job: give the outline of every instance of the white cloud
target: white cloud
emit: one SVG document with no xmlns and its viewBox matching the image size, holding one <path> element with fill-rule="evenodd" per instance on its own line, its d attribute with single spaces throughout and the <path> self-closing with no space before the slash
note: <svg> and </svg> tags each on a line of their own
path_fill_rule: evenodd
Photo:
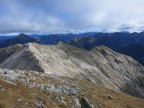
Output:
<svg viewBox="0 0 144 108">
<path fill-rule="evenodd" d="M 0 31 L 3 32 L 14 32 L 18 31 L 25 32 L 45 32 L 56 33 L 70 31 L 78 32 L 81 31 L 106 31 L 110 32 L 117 31 L 121 31 L 125 30 L 132 31 L 143 31 L 144 27 L 144 1 L 142 0 L 12 0 L 14 1 L 8 0 L 0 0 L 0 10 L 4 10 L 6 12 L 0 12 L 1 17 L 0 18 L 0 24 L 1 26 Z"/>
</svg>

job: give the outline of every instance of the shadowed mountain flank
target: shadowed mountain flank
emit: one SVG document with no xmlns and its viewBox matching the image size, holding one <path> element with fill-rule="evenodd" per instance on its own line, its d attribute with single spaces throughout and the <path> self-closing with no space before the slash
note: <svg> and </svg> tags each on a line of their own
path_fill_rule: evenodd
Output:
<svg viewBox="0 0 144 108">
<path fill-rule="evenodd" d="M 142 90 L 144 87 L 144 76 L 138 75 L 140 76 L 135 77 L 131 78 L 133 79 L 128 81 L 128 83 L 127 81 L 125 85 L 121 87 L 121 91 L 122 91 L 127 94 L 131 94 L 130 95 L 142 98 L 144 97 L 144 95 L 140 92 L 142 92 L 141 88 Z M 130 90 L 133 89 L 132 91 Z"/>
<path fill-rule="evenodd" d="M 5 48 L 1 48 L 0 51 L 0 63 L 4 61 L 5 60 L 14 53 L 20 48 L 23 46 L 19 44 Z"/>
<path fill-rule="evenodd" d="M 9 69 L 14 69 L 27 70 L 31 70 L 36 71 L 43 72 L 43 68 L 42 70 L 39 64 L 39 61 L 37 59 L 34 55 L 32 51 L 31 52 L 29 44 L 27 44 L 23 46 L 16 51 L 15 52 L 14 54 L 13 54 L 0 64 L 1 67 Z"/>
<path fill-rule="evenodd" d="M 116 90 L 125 92 L 129 94 L 134 95 L 133 92 L 135 92 L 136 96 L 140 97 L 144 97 L 144 86 L 142 86 L 144 82 L 143 80 L 139 81 L 138 79 L 139 86 L 137 83 L 137 78 L 140 76 L 144 76 L 144 67 L 141 65 L 136 61 L 130 57 L 118 53 L 113 51 L 105 46 L 101 46 L 95 47 L 91 50 L 89 51 L 73 46 L 60 42 L 58 45 L 41 45 L 34 43 L 25 44 L 23 47 L 16 51 L 16 52 L 1 63 L 0 66 L 2 68 L 12 69 L 29 70 L 37 71 L 51 74 L 55 74 L 61 76 L 67 77 L 74 78 L 76 77 L 80 79 L 84 79 L 92 82 L 96 84 L 102 85 L 108 88 Z M 127 84 L 129 85 L 129 91 L 125 90 L 125 88 L 121 89 Z M 134 88 L 137 87 L 137 89 Z M 134 82 L 132 83 L 129 82 Z"/>
</svg>

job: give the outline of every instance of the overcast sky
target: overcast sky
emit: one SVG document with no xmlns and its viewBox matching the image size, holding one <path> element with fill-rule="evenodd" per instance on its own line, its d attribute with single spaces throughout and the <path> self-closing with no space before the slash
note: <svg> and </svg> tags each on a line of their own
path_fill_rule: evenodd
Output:
<svg viewBox="0 0 144 108">
<path fill-rule="evenodd" d="M 144 0 L 0 0 L 0 31 L 1 33 L 20 32 L 38 32 L 43 33 L 41 32 L 50 33 L 55 33 L 76 32 L 81 32 L 94 31 L 99 32 L 103 31 L 106 32 L 125 31 L 129 31 L 133 32 L 134 31 L 138 32 L 144 30 Z"/>
</svg>

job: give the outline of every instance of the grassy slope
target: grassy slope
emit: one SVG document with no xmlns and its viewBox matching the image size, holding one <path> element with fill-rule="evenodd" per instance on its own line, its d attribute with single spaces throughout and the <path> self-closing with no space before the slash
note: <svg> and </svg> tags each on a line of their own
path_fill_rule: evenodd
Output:
<svg viewBox="0 0 144 108">
<path fill-rule="evenodd" d="M 16 85 L 14 85 L 4 81 L 1 78 L 0 83 L 0 85 L 5 89 L 4 91 L 0 91 L 0 108 L 35 108 L 37 102 L 42 102 L 42 104 L 44 104 L 46 108 L 54 108 L 58 107 L 63 108 L 71 108 L 74 104 L 73 100 L 73 96 L 68 95 L 64 94 L 53 93 L 49 91 L 42 91 L 38 88 L 28 88 L 25 84 L 21 83 L 19 83 Z M 140 108 L 144 108 L 144 100 L 124 94 L 120 92 L 113 91 L 99 86 L 97 86 L 87 81 L 81 81 L 76 84 L 76 85 L 83 89 L 83 92 L 79 93 L 81 94 L 79 98 L 81 102 L 81 104 L 83 104 L 82 99 L 83 101 L 83 97 L 87 97 L 92 104 L 99 107 L 102 106 L 101 108 Z M 67 105 L 61 102 L 55 102 L 54 99 L 56 97 L 64 97 L 64 101 L 67 102 Z M 85 106 L 82 107 L 85 108 Z"/>
</svg>

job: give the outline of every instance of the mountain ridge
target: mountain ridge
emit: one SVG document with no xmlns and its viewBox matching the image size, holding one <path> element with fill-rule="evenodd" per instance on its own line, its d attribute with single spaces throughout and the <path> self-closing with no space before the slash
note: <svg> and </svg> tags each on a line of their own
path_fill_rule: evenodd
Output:
<svg viewBox="0 0 144 108">
<path fill-rule="evenodd" d="M 143 80 L 144 76 L 144 67 L 141 65 L 136 61 L 130 57 L 123 55 L 113 51 L 110 49 L 104 46 L 95 47 L 91 50 L 89 51 L 73 46 L 61 42 L 57 45 L 40 45 L 36 43 L 32 43 L 26 44 L 12 55 L 2 62 L 0 65 L 1 68 L 14 69 L 27 70 L 31 70 L 36 71 L 63 76 L 72 78 L 77 77 L 80 79 L 85 79 L 90 81 L 94 83 L 102 85 L 111 89 L 112 88 L 115 90 L 122 91 L 125 93 L 135 96 L 142 97 L 144 97 L 144 89 L 142 85 L 144 84 Z"/>
</svg>

